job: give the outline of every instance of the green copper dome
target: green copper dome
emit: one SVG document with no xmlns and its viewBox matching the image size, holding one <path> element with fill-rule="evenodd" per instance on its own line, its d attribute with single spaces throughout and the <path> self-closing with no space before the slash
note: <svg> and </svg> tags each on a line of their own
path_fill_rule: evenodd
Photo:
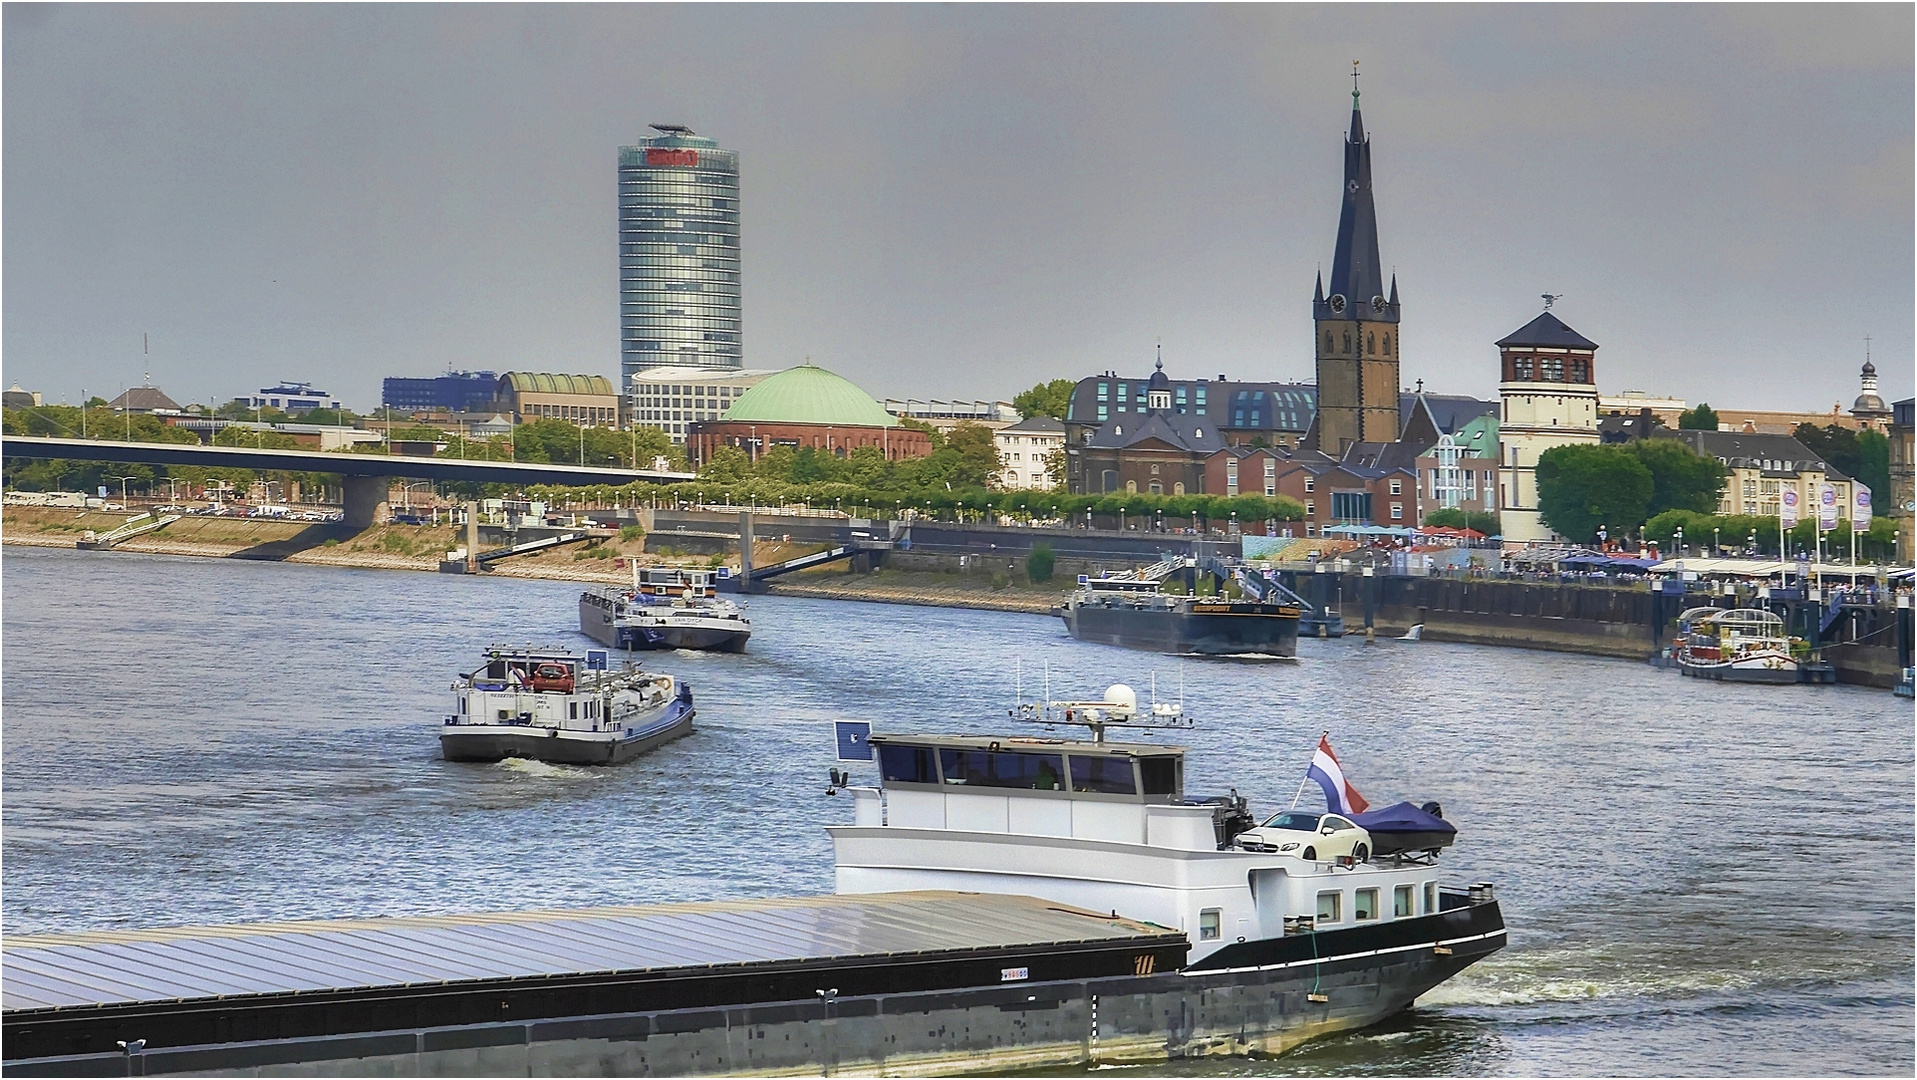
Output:
<svg viewBox="0 0 1917 1080">
<path fill-rule="evenodd" d="M 721 419 L 726 422 L 798 423 L 846 426 L 881 427 L 897 426 L 898 421 L 867 394 L 842 377 L 808 363 L 781 372 L 762 381 L 738 398 Z"/>
</svg>

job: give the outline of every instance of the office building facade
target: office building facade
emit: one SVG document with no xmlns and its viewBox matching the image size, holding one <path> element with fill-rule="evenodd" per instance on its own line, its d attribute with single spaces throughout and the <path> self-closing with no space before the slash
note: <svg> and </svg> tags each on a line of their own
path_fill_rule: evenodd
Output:
<svg viewBox="0 0 1917 1080">
<path fill-rule="evenodd" d="M 433 377 L 388 377 L 382 380 L 382 408 L 396 414 L 426 412 L 468 413 L 488 408 L 495 397 L 497 386 L 497 373 L 490 371 L 456 371 Z"/>
<path fill-rule="evenodd" d="M 735 372 L 743 367 L 740 291 L 739 155 L 683 126 L 655 124 L 656 135 L 620 149 L 618 165 L 620 298 L 622 388 L 640 371 L 665 365 Z"/>
<path fill-rule="evenodd" d="M 667 434 L 674 443 L 685 444 L 692 424 L 719 419 L 747 391 L 775 373 L 771 371 L 714 369 L 693 367 L 671 366 L 646 369 L 633 373 L 627 385 L 626 422 L 632 426 L 657 429 Z"/>
</svg>

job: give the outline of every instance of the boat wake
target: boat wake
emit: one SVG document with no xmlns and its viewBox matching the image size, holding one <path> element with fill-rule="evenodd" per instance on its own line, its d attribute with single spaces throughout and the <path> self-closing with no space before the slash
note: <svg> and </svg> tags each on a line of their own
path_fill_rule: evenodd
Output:
<svg viewBox="0 0 1917 1080">
<path fill-rule="evenodd" d="M 516 776 L 534 779 L 576 780 L 585 779 L 598 779 L 607 775 L 603 769 L 544 762 L 525 758 L 510 757 L 501 760 L 494 766 L 501 771 Z"/>
<path fill-rule="evenodd" d="M 1669 964 L 1632 962 L 1597 950 L 1558 950 L 1494 956 L 1478 963 L 1420 997 L 1416 1004 L 1427 1007 L 1509 1006 L 1607 999 L 1677 997 L 1750 988 L 1759 981 L 1757 974 L 1723 970 L 1673 970 Z"/>
</svg>

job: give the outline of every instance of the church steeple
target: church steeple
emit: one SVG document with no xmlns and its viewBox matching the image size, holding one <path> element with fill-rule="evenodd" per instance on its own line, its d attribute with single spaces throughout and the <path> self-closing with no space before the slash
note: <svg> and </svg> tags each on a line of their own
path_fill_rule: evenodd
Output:
<svg viewBox="0 0 1917 1080">
<path fill-rule="evenodd" d="M 1361 116 L 1357 64 L 1353 65 L 1352 115 L 1344 146 L 1344 193 L 1329 283 L 1319 277 L 1312 302 L 1317 375 L 1317 414 L 1306 443 L 1338 458 L 1355 444 L 1384 442 L 1399 438 L 1399 303 L 1394 273 L 1387 288 L 1380 255 L 1372 185 L 1370 147 Z"/>
<path fill-rule="evenodd" d="M 1345 147 L 1344 192 L 1331 274 L 1330 297 L 1314 303 L 1316 320 L 1337 319 L 1356 321 L 1397 322 L 1396 305 L 1387 298 L 1380 256 L 1373 191 L 1369 140 L 1364 131 L 1357 84 L 1358 70 L 1354 61 L 1353 105 Z"/>
</svg>

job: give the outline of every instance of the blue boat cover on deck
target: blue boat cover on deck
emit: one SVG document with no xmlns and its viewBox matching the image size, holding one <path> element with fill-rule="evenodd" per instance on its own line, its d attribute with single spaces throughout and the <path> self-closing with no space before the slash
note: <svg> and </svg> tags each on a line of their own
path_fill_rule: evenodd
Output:
<svg viewBox="0 0 1917 1080">
<path fill-rule="evenodd" d="M 1455 836 L 1456 828 L 1442 818 L 1426 812 L 1409 802 L 1402 802 L 1382 809 L 1349 815 L 1354 822 L 1373 834 L 1414 833 L 1426 833 L 1435 832 Z"/>
</svg>

